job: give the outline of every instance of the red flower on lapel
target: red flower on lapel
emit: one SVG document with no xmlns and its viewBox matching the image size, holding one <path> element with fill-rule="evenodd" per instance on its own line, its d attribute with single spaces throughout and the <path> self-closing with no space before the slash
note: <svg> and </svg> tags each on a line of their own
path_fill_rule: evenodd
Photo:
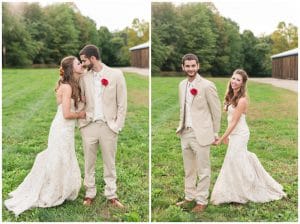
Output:
<svg viewBox="0 0 300 224">
<path fill-rule="evenodd" d="M 193 96 L 197 95 L 198 91 L 197 89 L 193 88 L 190 90 L 190 92 Z"/>
<path fill-rule="evenodd" d="M 108 80 L 104 78 L 100 80 L 102 81 L 101 82 L 103 86 L 107 86 L 109 82 L 108 81 Z"/>
</svg>

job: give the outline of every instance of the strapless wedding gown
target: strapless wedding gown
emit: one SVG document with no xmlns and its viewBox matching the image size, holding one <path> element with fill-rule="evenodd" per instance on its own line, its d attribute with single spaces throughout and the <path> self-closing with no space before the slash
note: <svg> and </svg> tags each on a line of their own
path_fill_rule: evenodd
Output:
<svg viewBox="0 0 300 224">
<path fill-rule="evenodd" d="M 73 119 L 64 119 L 62 109 L 61 103 L 58 107 L 56 115 L 51 125 L 48 140 L 48 148 L 41 152 L 37 155 L 33 166 L 30 172 L 16 190 L 8 194 L 11 198 L 5 201 L 4 203 L 7 209 L 13 211 L 16 216 L 28 209 L 35 207 L 50 207 L 60 205 L 66 200 L 73 200 L 77 198 L 81 185 L 81 176 L 79 167 L 75 152 L 75 141 L 74 134 L 76 121 Z M 74 105 L 72 99 L 72 111 L 74 111 Z"/>
<path fill-rule="evenodd" d="M 245 203 L 249 201 L 258 202 L 268 202 L 274 200 L 278 200 L 286 196 L 281 185 L 274 180 L 265 170 L 254 153 L 249 152 L 247 149 L 247 145 L 250 135 L 246 120 L 245 114 L 242 114 L 238 123 L 232 132 L 229 137 L 229 143 L 224 161 L 211 195 L 211 203 L 217 205 L 217 204 L 234 202 L 239 203 Z M 228 109 L 228 122 L 230 122 L 233 116 L 234 108 L 230 105 Z"/>
</svg>

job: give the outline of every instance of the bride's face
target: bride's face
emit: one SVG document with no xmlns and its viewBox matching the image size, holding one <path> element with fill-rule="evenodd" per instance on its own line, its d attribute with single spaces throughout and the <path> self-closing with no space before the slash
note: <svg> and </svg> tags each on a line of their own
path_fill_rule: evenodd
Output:
<svg viewBox="0 0 300 224">
<path fill-rule="evenodd" d="M 78 59 L 75 59 L 73 62 L 73 71 L 75 74 L 79 74 L 79 75 L 83 73 L 84 71 L 84 69 L 81 63 Z"/>
<path fill-rule="evenodd" d="M 236 90 L 240 89 L 243 84 L 243 79 L 241 75 L 237 74 L 233 74 L 231 78 L 231 81 L 230 81 L 232 89 L 235 90 Z"/>
</svg>

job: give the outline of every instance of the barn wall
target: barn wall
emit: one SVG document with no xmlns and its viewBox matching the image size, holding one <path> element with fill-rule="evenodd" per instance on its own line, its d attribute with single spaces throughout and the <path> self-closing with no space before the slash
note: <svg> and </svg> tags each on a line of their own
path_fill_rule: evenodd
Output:
<svg viewBox="0 0 300 224">
<path fill-rule="evenodd" d="M 272 77 L 275 78 L 283 79 L 298 80 L 298 55 L 292 55 L 290 56 L 275 58 L 272 59 Z"/>
<path fill-rule="evenodd" d="M 149 48 L 145 48 L 141 49 L 133 50 L 131 52 L 131 66 L 136 67 L 145 68 L 149 68 Z"/>
</svg>

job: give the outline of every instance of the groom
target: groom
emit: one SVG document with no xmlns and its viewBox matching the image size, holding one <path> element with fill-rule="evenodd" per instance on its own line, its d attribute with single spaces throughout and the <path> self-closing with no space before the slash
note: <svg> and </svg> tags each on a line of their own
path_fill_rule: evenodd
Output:
<svg viewBox="0 0 300 224">
<path fill-rule="evenodd" d="M 185 54 L 182 59 L 182 70 L 186 73 L 187 79 L 183 80 L 179 85 L 180 119 L 179 126 L 176 132 L 181 138 L 181 142 L 185 176 L 185 200 L 184 200 L 175 204 L 178 206 L 183 206 L 195 200 L 197 204 L 192 211 L 195 212 L 202 212 L 206 207 L 208 202 L 210 179 L 211 174 L 210 167 L 210 145 L 214 143 L 218 138 L 218 133 L 220 128 L 221 112 L 221 107 L 216 88 L 214 84 L 201 76 L 197 73 L 200 67 L 199 61 L 197 56 L 193 54 Z"/>
<path fill-rule="evenodd" d="M 85 173 L 84 184 L 86 189 L 86 193 L 83 204 L 87 206 L 91 205 L 96 195 L 95 172 L 95 166 L 99 144 L 101 149 L 103 163 L 105 187 L 104 194 L 110 204 L 116 207 L 120 208 L 124 207 L 118 199 L 116 192 L 117 188 L 116 183 L 116 170 L 115 161 L 117 149 L 117 144 L 118 134 L 121 130 L 124 124 L 127 107 L 127 93 L 125 79 L 121 71 L 107 66 L 101 61 L 99 51 L 97 47 L 93 45 L 86 45 L 79 53 L 82 64 L 87 68 L 87 72 L 81 77 L 80 81 L 81 93 L 82 97 L 85 102 L 86 119 L 79 119 L 79 126 L 83 141 L 85 164 Z"/>
</svg>

